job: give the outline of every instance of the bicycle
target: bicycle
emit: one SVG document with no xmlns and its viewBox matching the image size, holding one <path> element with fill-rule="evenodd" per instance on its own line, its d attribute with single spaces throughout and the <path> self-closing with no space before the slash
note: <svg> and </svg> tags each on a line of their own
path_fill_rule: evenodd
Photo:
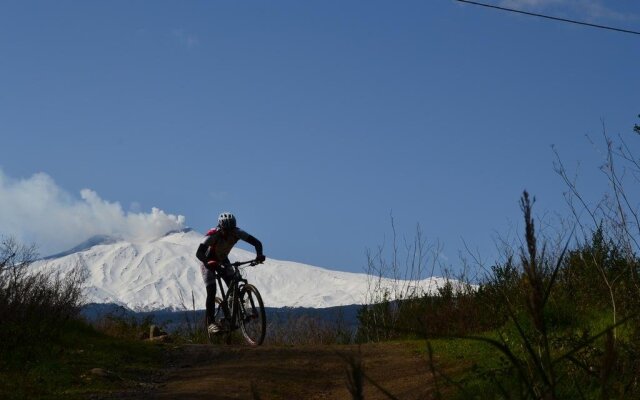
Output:
<svg viewBox="0 0 640 400">
<path fill-rule="evenodd" d="M 226 342 L 230 343 L 232 332 L 240 328 L 245 341 L 249 346 L 257 346 L 263 343 L 266 332 L 266 315 L 262 298 L 257 288 L 242 277 L 239 267 L 248 264 L 252 266 L 258 265 L 254 260 L 249 261 L 231 263 L 234 268 L 234 274 L 225 293 L 222 279 L 219 274 L 215 277 L 222 296 L 215 299 L 216 309 L 213 321 L 209 321 L 205 315 L 205 329 L 210 342 L 215 342 L 215 336 L 222 334 L 226 336 Z M 226 320 L 226 329 L 210 334 L 207 328 L 211 322 L 219 323 Z M 225 311 L 224 303 L 227 307 Z"/>
</svg>

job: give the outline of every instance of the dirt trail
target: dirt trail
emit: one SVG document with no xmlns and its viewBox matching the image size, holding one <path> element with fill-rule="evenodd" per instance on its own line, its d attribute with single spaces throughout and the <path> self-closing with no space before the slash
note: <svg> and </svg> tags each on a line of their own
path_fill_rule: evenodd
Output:
<svg viewBox="0 0 640 400">
<path fill-rule="evenodd" d="M 399 399 L 428 399 L 433 388 L 432 376 L 425 356 L 404 345 L 387 343 L 358 346 L 326 346 L 280 347 L 267 346 L 258 348 L 200 345 L 181 346 L 170 353 L 169 368 L 163 383 L 150 397 L 158 399 L 248 399 L 259 398 L 263 400 L 278 399 L 351 399 L 347 386 L 347 363 L 344 357 L 361 357 L 366 375 Z M 389 399 L 381 391 L 368 382 L 364 382 L 365 399 Z"/>
</svg>

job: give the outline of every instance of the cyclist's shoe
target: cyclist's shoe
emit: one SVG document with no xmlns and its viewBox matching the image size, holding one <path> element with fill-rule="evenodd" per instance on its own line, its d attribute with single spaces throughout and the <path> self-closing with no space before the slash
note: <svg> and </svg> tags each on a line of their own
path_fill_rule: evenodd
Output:
<svg viewBox="0 0 640 400">
<path fill-rule="evenodd" d="M 214 334 L 218 333 L 222 330 L 219 324 L 215 323 L 211 323 L 208 327 L 208 331 L 210 334 Z"/>
<path fill-rule="evenodd" d="M 230 330 L 230 326 L 229 322 L 225 319 L 220 319 L 222 320 L 218 320 L 218 322 L 210 324 L 208 327 L 208 331 L 210 334 L 214 334 L 223 332 L 227 332 Z"/>
</svg>

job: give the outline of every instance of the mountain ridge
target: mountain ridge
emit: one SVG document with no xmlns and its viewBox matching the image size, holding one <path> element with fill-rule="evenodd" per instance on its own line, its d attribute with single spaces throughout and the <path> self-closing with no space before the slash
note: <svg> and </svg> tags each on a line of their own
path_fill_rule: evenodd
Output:
<svg viewBox="0 0 640 400">
<path fill-rule="evenodd" d="M 136 311 L 166 310 L 203 309 L 207 293 L 200 274 L 200 263 L 195 257 L 195 250 L 203 238 L 202 234 L 189 229 L 182 229 L 148 241 L 132 242 L 103 235 L 91 238 L 70 250 L 38 261 L 33 266 L 35 271 L 67 273 L 74 268 L 83 268 L 87 274 L 86 289 L 86 301 L 94 303 L 114 303 Z M 265 263 L 257 266 L 243 269 L 243 275 L 261 291 L 266 307 L 300 307 L 321 308 L 366 303 L 368 290 L 372 278 L 365 274 L 337 271 L 296 262 L 268 259 Z M 434 291 L 446 281 L 442 278 L 428 278 L 414 283 L 428 291 Z M 251 260 L 256 255 L 243 249 L 233 248 L 229 257 L 233 261 Z M 392 285 L 391 280 L 385 280 L 384 285 Z"/>
</svg>

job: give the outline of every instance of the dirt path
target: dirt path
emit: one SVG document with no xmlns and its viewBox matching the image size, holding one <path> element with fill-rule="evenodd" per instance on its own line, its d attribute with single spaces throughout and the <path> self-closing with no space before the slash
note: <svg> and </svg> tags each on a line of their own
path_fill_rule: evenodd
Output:
<svg viewBox="0 0 640 400">
<path fill-rule="evenodd" d="M 360 347 L 356 346 L 263 347 L 257 348 L 199 345 L 182 346 L 172 351 L 169 362 L 169 369 L 164 382 L 151 397 L 159 399 L 248 399 L 259 398 L 264 400 L 275 399 L 352 399 L 347 388 L 348 363 L 345 359 L 350 357 L 361 358 L 365 374 L 399 399 L 428 399 L 433 389 L 432 377 L 424 354 L 400 344 L 368 344 Z M 368 382 L 364 382 L 365 399 L 389 399 L 383 393 Z"/>
</svg>

